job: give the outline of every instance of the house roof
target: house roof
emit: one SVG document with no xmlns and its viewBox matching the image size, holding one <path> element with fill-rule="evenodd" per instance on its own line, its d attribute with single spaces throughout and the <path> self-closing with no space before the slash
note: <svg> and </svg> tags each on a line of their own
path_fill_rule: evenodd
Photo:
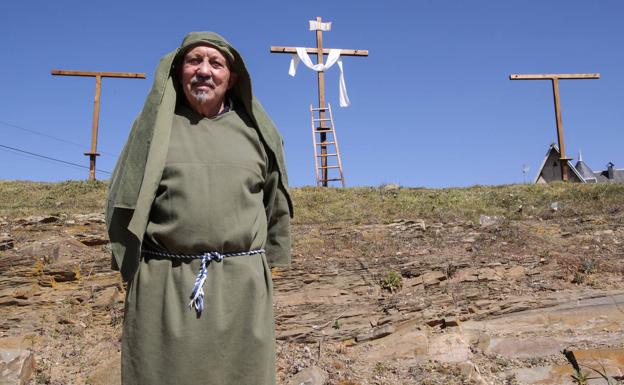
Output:
<svg viewBox="0 0 624 385">
<path fill-rule="evenodd" d="M 539 168 L 536 176 L 533 183 L 537 183 L 540 176 L 548 158 L 551 152 L 554 151 L 558 154 L 560 153 L 558 146 L 553 142 L 549 147 L 541 164 Z M 572 171 L 579 179 L 583 183 L 588 183 L 585 179 L 573 165 L 570 161 L 567 161 L 568 165 L 568 169 Z"/>
<path fill-rule="evenodd" d="M 591 169 L 581 158 L 576 164 L 574 167 L 585 180 L 592 179 L 597 179 L 594 172 Z"/>
<path fill-rule="evenodd" d="M 613 163 L 609 163 L 606 170 L 600 171 L 594 171 L 583 161 L 582 156 L 579 151 L 579 159 L 574 167 L 571 162 L 567 160 L 569 169 L 575 174 L 582 183 L 594 182 L 599 183 L 624 183 L 624 169 L 616 169 Z M 546 162 L 553 151 L 560 157 L 560 152 L 558 146 L 553 142 L 549 147 L 534 179 L 534 183 L 537 183 L 546 164 Z M 611 179 L 609 177 L 609 167 L 612 167 L 613 175 Z"/>
<path fill-rule="evenodd" d="M 608 176 L 608 170 L 600 171 L 595 171 L 594 174 L 597 180 L 597 182 L 602 183 L 624 183 L 624 169 L 615 169 L 614 167 L 613 174 L 613 179 L 609 179 Z"/>
</svg>

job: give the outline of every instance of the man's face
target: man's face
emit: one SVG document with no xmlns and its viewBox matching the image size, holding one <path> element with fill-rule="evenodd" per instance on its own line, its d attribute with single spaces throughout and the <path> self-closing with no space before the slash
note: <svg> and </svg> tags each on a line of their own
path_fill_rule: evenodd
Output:
<svg viewBox="0 0 624 385">
<path fill-rule="evenodd" d="M 184 92 L 189 103 L 193 109 L 205 116 L 211 117 L 220 112 L 223 107 L 224 98 L 227 90 L 231 88 L 236 79 L 236 74 L 230 71 L 229 64 L 226 58 L 218 49 L 206 44 L 200 44 L 192 48 L 184 55 L 181 73 L 181 80 Z"/>
</svg>

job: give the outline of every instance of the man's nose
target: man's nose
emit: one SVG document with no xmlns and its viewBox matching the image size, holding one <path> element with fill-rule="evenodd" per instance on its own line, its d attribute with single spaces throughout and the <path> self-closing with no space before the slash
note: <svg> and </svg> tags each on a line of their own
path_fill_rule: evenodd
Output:
<svg viewBox="0 0 624 385">
<path fill-rule="evenodd" d="M 199 75 L 204 76 L 210 76 L 211 74 L 211 68 L 209 63 L 208 60 L 203 60 L 198 67 L 197 72 Z"/>
</svg>

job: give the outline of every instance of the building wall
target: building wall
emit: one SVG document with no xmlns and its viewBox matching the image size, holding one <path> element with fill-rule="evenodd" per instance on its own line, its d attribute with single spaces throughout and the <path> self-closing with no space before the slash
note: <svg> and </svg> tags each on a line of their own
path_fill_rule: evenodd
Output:
<svg viewBox="0 0 624 385">
<path fill-rule="evenodd" d="M 561 181 L 562 177 L 559 156 L 560 156 L 557 151 L 551 150 L 538 179 L 538 183 L 542 183 L 544 182 L 549 183 L 555 181 Z M 581 182 L 577 175 L 570 169 L 568 173 L 569 181 L 574 182 Z M 572 167 L 570 164 L 570 168 Z"/>
</svg>

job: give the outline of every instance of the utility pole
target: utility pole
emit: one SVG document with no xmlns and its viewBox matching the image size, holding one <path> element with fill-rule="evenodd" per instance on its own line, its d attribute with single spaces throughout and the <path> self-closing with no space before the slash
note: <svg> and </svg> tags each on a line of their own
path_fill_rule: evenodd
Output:
<svg viewBox="0 0 624 385">
<path fill-rule="evenodd" d="M 139 78 L 144 79 L 146 74 L 142 73 L 105 72 L 83 71 L 62 70 L 56 70 L 54 68 L 51 72 L 52 75 L 69 76 L 79 76 L 96 77 L 96 82 L 93 117 L 91 147 L 89 152 L 85 152 L 84 155 L 89 156 L 90 162 L 89 181 L 95 180 L 96 157 L 100 155 L 97 151 L 97 141 L 99 117 L 100 101 L 101 81 L 103 77 L 126 78 Z"/>
<path fill-rule="evenodd" d="M 599 79 L 601 74 L 595 73 L 592 74 L 514 74 L 510 75 L 510 80 L 551 80 L 553 89 L 558 140 L 560 152 L 560 164 L 562 176 L 562 181 L 567 182 L 568 180 L 568 161 L 572 159 L 565 156 L 565 150 L 561 109 L 560 102 L 558 80 L 561 79 Z"/>
<path fill-rule="evenodd" d="M 320 136 L 322 180 L 323 187 L 327 187 L 328 178 L 327 173 L 327 141 L 326 132 L 322 132 L 328 130 L 326 112 L 324 71 L 318 71 L 317 75 L 318 93 L 319 127 L 316 129 L 320 132 Z M 310 21 L 310 30 L 315 30 L 316 36 L 316 48 L 304 48 L 308 54 L 317 54 L 317 64 L 324 64 L 324 55 L 329 54 L 330 50 L 323 47 L 323 37 L 322 32 L 331 30 L 331 22 L 323 22 L 321 17 L 317 17 L 315 21 Z M 368 50 L 340 49 L 340 56 L 368 56 Z M 297 54 L 296 47 L 271 46 L 270 53 L 282 53 Z"/>
</svg>

